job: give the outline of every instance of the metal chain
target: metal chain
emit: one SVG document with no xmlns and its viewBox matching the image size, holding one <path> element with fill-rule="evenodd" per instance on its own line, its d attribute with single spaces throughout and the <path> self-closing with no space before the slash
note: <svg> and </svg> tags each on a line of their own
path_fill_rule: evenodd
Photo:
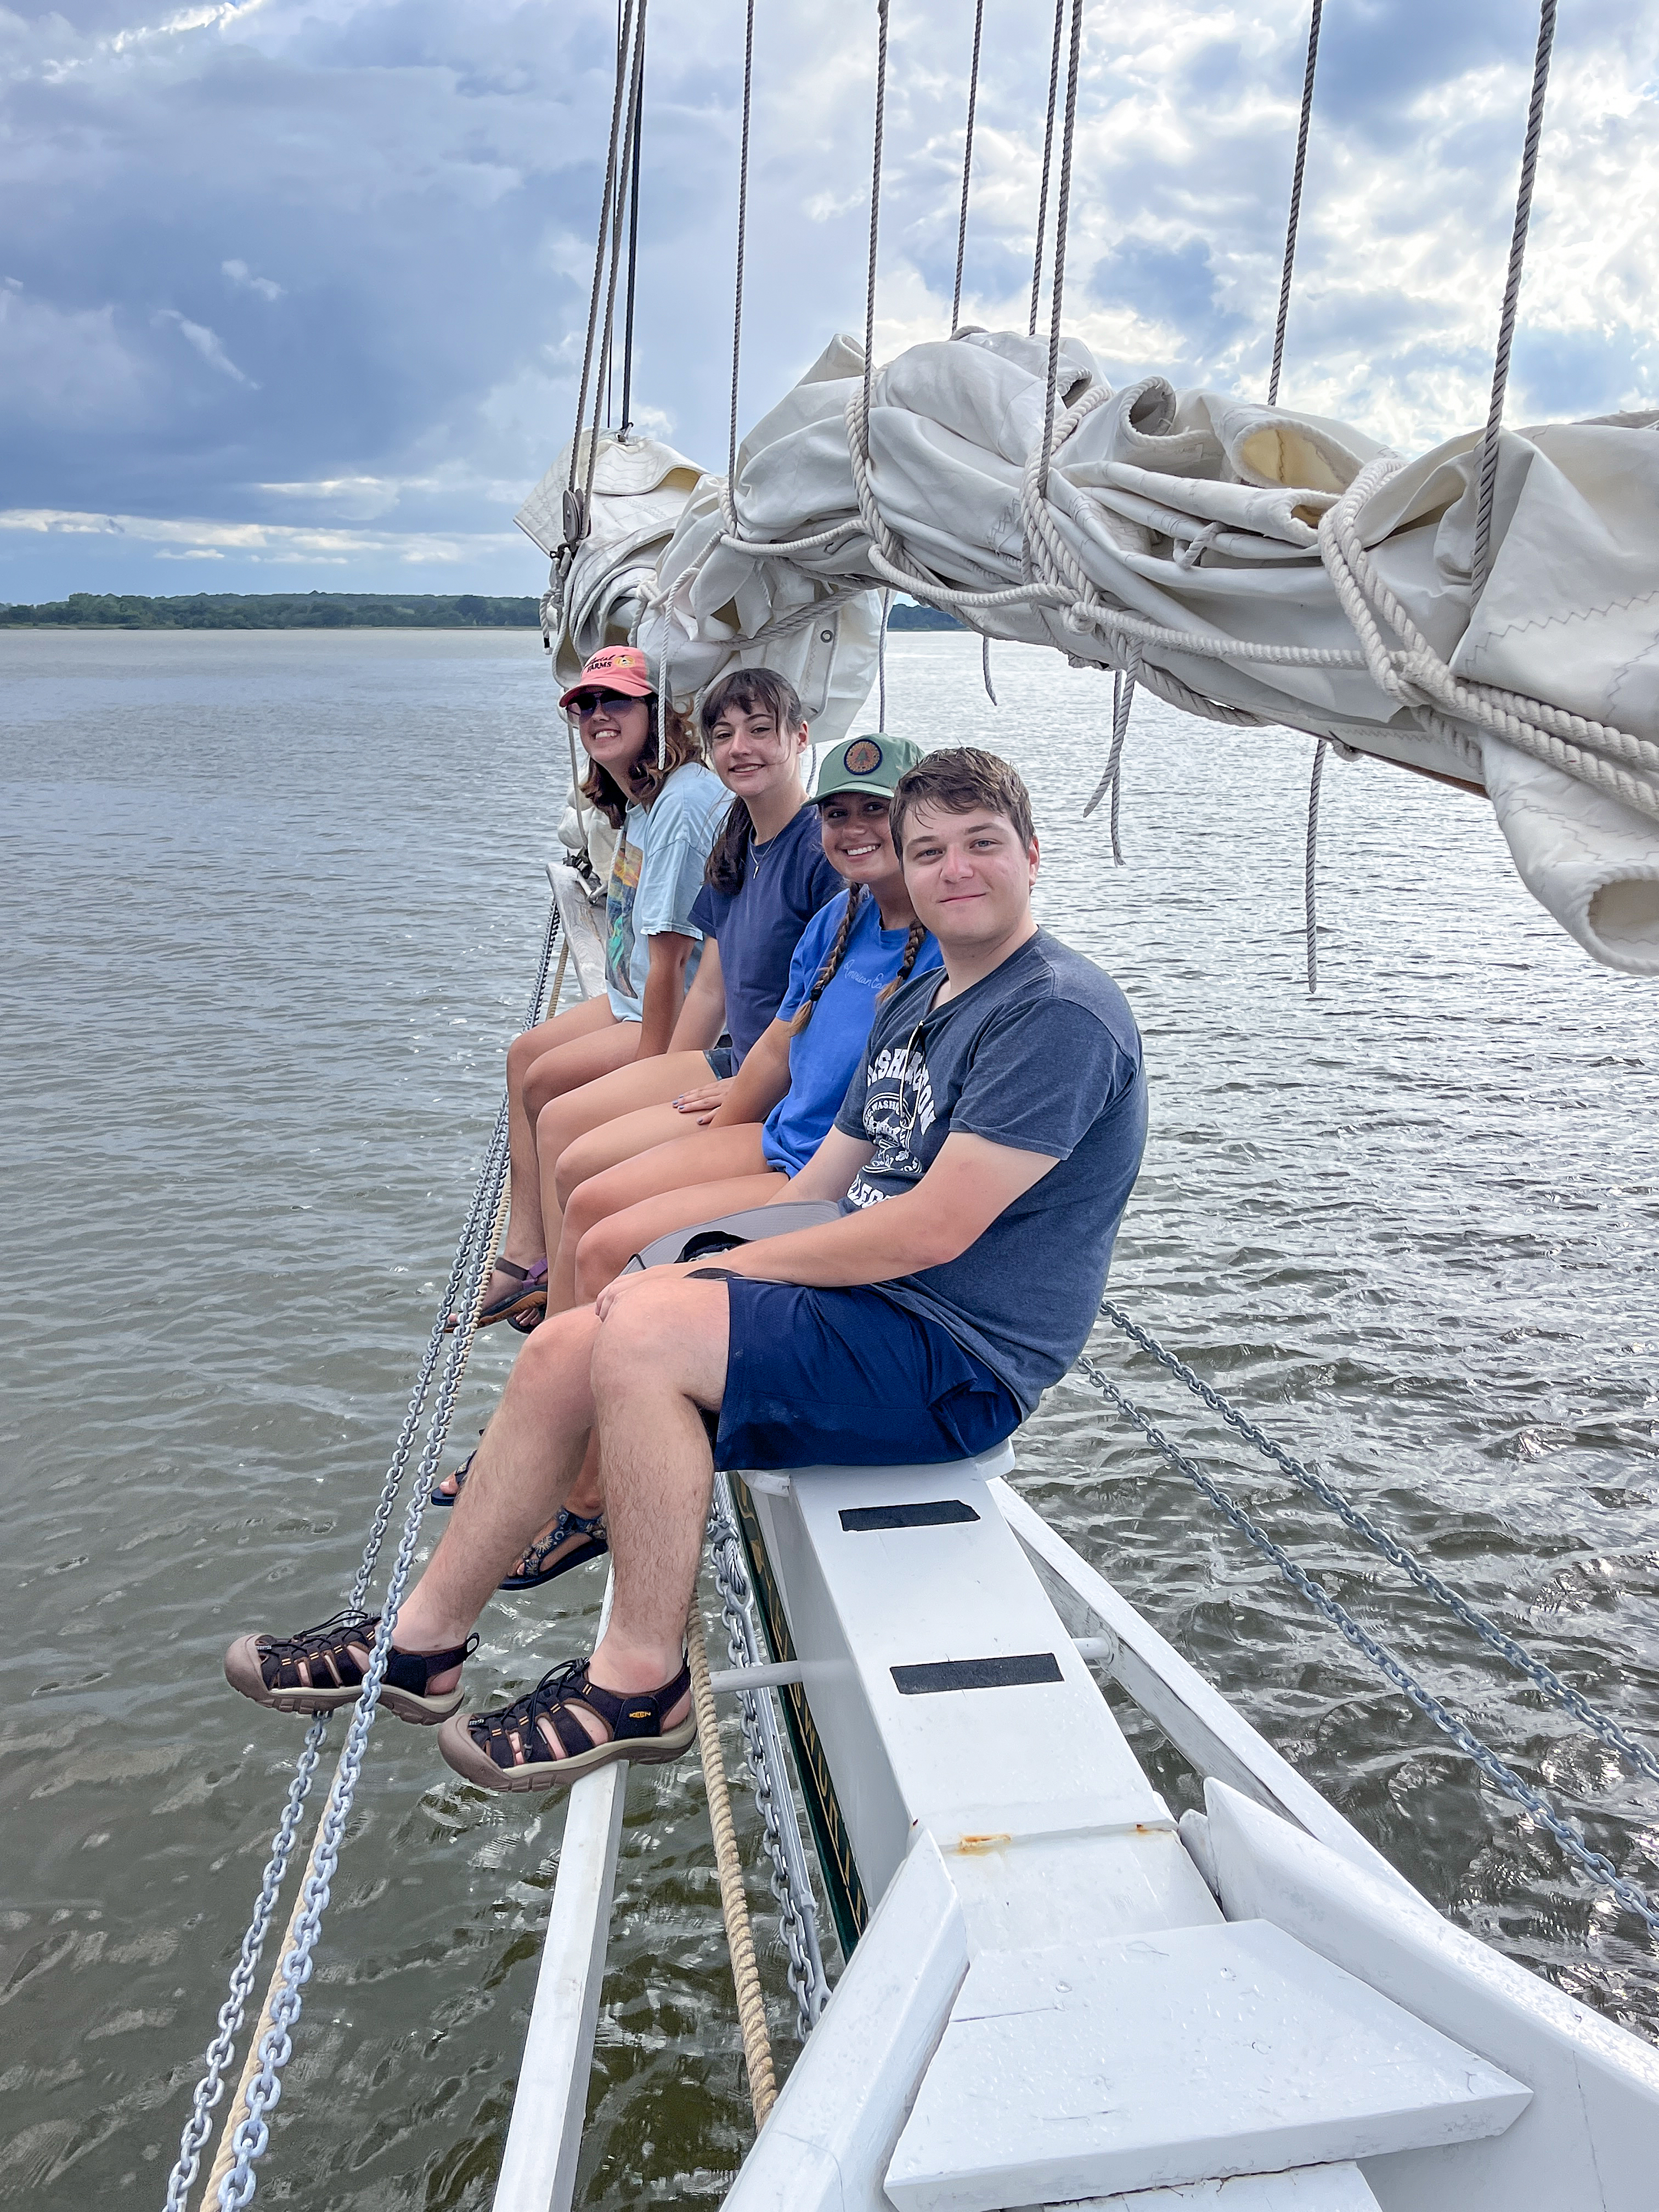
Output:
<svg viewBox="0 0 1659 2212">
<path fill-rule="evenodd" d="M 830 1999 L 818 1938 L 815 1904 L 775 1716 L 767 1693 L 742 1691 L 738 1700 L 751 1780 L 771 1867 L 770 1882 L 790 1960 L 788 1980 L 796 1999 L 799 2035 L 804 2042 Z M 729 1658 L 733 1668 L 760 1664 L 750 1586 L 726 1480 L 720 1477 L 721 1498 L 711 1510 L 708 1529 L 713 1568 L 727 1633 Z"/>
<path fill-rule="evenodd" d="M 1642 1775 L 1659 1782 L 1659 1758 L 1627 1733 L 1454 1589 L 1334 1487 L 1288 1453 L 1111 1301 L 1103 1300 L 1100 1311 L 1113 1325 L 1182 1382 L 1212 1411 L 1306 1492 L 1337 1515 L 1345 1526 L 1404 1573 L 1419 1589 L 1437 1601 L 1552 1700 L 1559 1704 Z"/>
<path fill-rule="evenodd" d="M 965 130 L 963 167 L 951 328 L 951 337 L 955 337 L 959 325 L 980 65 L 984 0 L 976 0 Z"/>
<path fill-rule="evenodd" d="M 1474 545 L 1471 578 L 1471 603 L 1478 603 L 1484 591 L 1489 568 L 1490 539 L 1499 441 L 1514 331 L 1516 319 L 1556 21 L 1556 0 L 1542 0 L 1533 79 L 1487 420 L 1481 448 Z"/>
<path fill-rule="evenodd" d="M 1270 408 L 1277 404 L 1291 287 L 1320 35 L 1322 0 L 1313 0 L 1300 115 L 1267 400 Z"/>
<path fill-rule="evenodd" d="M 164 2202 L 166 2212 L 182 2212 L 197 2178 L 212 2113 L 223 2095 L 224 2077 L 292 1853 L 300 1816 L 314 1779 L 329 1716 L 319 1716 L 307 1732 L 225 2001 L 217 2016 L 216 2031 L 204 2054 L 204 2071 L 196 2087 Z M 404 1473 L 449 1318 L 477 1251 L 482 1230 L 499 1189 L 504 1158 L 507 1121 L 504 1101 L 483 1164 L 447 1283 L 390 1463 L 348 1604 L 354 1609 L 361 1607 Z M 539 1017 L 560 926 L 556 901 L 550 907 L 526 1027 L 533 1027 Z"/>
<path fill-rule="evenodd" d="M 1317 988 L 1316 868 L 1321 787 L 1329 740 L 1322 737 L 1316 742 L 1310 782 L 1304 862 L 1304 921 L 1307 987 L 1310 996 L 1316 994 Z"/>
<path fill-rule="evenodd" d="M 1285 1580 L 1312 1604 L 1352 1646 L 1367 1658 L 1443 1734 L 1470 1758 L 1486 1778 L 1545 1826 L 1578 1868 L 1610 1892 L 1624 1907 L 1659 1936 L 1659 1905 L 1620 1875 L 1609 1860 L 1591 1847 L 1578 1827 L 1557 1813 L 1548 1799 L 1526 1782 L 1415 1678 L 1393 1652 L 1362 1626 L 1320 1583 L 1298 1565 L 1220 1486 L 1170 1443 L 1152 1420 L 1085 1356 L 1078 1362 L 1078 1370 L 1145 1436 L 1148 1442 L 1273 1563 Z"/>
</svg>

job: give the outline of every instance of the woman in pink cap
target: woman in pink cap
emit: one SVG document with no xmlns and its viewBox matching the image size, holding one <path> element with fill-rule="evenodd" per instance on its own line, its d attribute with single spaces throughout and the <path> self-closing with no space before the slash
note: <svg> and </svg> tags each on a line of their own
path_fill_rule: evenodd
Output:
<svg viewBox="0 0 1659 2212">
<path fill-rule="evenodd" d="M 512 1212 L 505 1246 L 487 1289 L 480 1319 L 485 1324 L 541 1312 L 546 1278 L 534 1114 L 547 1099 L 665 1050 L 684 1000 L 687 974 L 702 936 L 690 919 L 728 793 L 703 760 L 696 732 L 671 705 L 659 701 L 645 654 L 631 645 L 606 647 L 587 660 L 580 680 L 562 697 L 590 764 L 580 788 L 588 800 L 619 833 L 607 896 L 606 991 L 520 1034 L 507 1051 Z"/>
</svg>

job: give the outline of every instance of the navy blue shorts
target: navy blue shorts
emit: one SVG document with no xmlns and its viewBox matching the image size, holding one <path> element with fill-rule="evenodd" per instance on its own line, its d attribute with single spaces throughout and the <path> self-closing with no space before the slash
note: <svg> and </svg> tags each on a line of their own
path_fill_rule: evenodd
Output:
<svg viewBox="0 0 1659 2212">
<path fill-rule="evenodd" d="M 1012 1433 L 1023 1417 L 1018 1402 L 988 1368 L 945 1331 L 870 1287 L 824 1290 L 732 1277 L 728 1281 L 730 1333 L 727 1377 L 719 1419 L 715 1462 L 722 1469 L 783 1468 L 821 1465 L 872 1466 L 937 1463 L 981 1454 Z"/>
<path fill-rule="evenodd" d="M 714 1079 L 721 1080 L 727 1079 L 737 1072 L 735 1049 L 728 1042 L 705 1049 L 704 1055 Z"/>
</svg>

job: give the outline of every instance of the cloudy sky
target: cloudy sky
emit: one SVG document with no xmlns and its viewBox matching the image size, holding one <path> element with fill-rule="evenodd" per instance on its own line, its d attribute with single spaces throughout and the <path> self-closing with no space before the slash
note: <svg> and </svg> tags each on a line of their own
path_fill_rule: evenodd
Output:
<svg viewBox="0 0 1659 2212">
<path fill-rule="evenodd" d="M 28 601 L 84 590 L 539 590 L 545 566 L 510 516 L 570 432 L 610 102 L 615 0 L 256 0 L 169 10 L 161 0 L 67 0 L 50 12 L 0 8 L 4 227 L 0 234 L 0 598 Z M 1531 0 L 1328 0 L 1283 398 L 1360 422 L 1404 449 L 1425 445 L 1481 418 L 1537 20 Z M 1306 0 L 1096 0 L 1086 26 L 1066 316 L 1115 381 L 1147 368 L 1228 389 L 1264 391 L 1306 31 Z M 1516 421 L 1659 403 L 1659 9 L 1632 0 L 1573 0 L 1563 9 L 1511 398 Z M 833 333 L 862 325 L 875 14 L 873 0 L 760 0 L 743 419 L 761 413 Z M 640 418 L 700 462 L 724 455 L 743 0 L 651 0 L 636 374 Z M 971 0 L 895 0 L 877 344 L 883 353 L 948 329 Z M 964 315 L 988 325 L 1024 323 L 1046 92 L 1050 0 L 988 0 Z"/>
</svg>

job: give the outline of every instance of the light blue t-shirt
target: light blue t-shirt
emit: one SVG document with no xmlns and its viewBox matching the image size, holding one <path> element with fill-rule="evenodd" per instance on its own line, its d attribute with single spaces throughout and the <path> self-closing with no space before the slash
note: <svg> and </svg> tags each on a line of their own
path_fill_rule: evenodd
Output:
<svg viewBox="0 0 1659 2212">
<path fill-rule="evenodd" d="M 908 929 L 882 930 L 877 899 L 866 891 L 861 896 L 842 961 L 820 997 L 806 1029 L 791 1042 L 790 1089 L 763 1124 L 763 1151 L 768 1164 L 793 1176 L 805 1166 L 830 1130 L 870 1034 L 877 994 L 897 975 L 908 940 Z M 800 937 L 792 962 L 788 986 L 776 1018 L 790 1020 L 805 1000 L 832 946 L 847 909 L 848 895 L 845 890 L 813 916 Z M 916 974 L 942 964 L 939 945 L 930 933 L 924 936 L 911 972 Z"/>
<path fill-rule="evenodd" d="M 666 932 L 689 936 L 700 949 L 703 932 L 691 921 L 691 911 L 703 884 L 708 855 L 730 796 L 712 771 L 699 763 L 687 763 L 669 775 L 650 807 L 629 805 L 616 849 L 607 896 L 606 984 L 611 1010 L 619 1020 L 640 1021 L 649 963 L 649 936 Z M 688 986 L 700 954 L 694 951 L 685 975 Z"/>
</svg>

